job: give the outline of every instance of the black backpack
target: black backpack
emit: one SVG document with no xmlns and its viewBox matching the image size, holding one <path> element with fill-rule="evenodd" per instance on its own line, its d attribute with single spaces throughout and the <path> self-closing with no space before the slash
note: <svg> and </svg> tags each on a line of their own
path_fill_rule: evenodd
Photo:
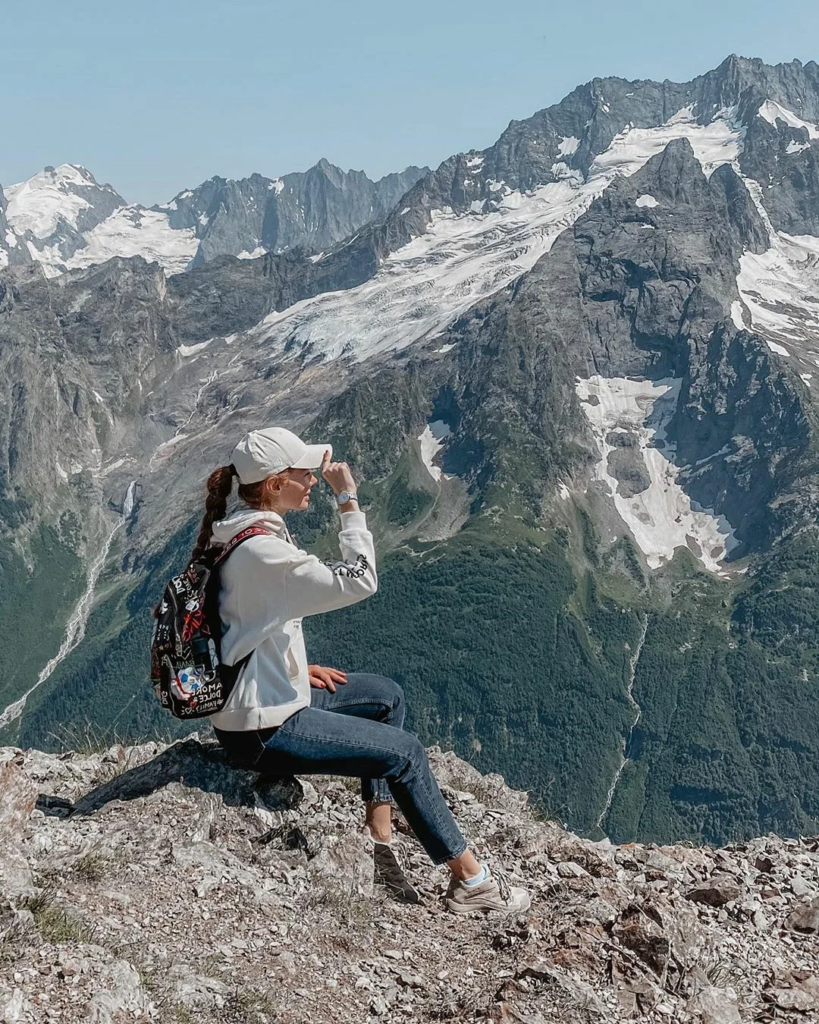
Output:
<svg viewBox="0 0 819 1024">
<path fill-rule="evenodd" d="M 184 573 L 173 577 L 166 586 L 160 603 L 155 611 L 156 620 L 151 643 L 151 675 L 156 693 L 163 707 L 177 718 L 190 719 L 212 715 L 223 708 L 240 674 L 253 652 L 231 667 L 221 663 L 221 625 L 218 610 L 220 568 L 230 553 L 244 541 L 254 536 L 271 534 L 270 530 L 257 526 L 251 526 L 237 534 L 219 551 L 207 551 L 196 561 L 190 563 Z"/>
</svg>

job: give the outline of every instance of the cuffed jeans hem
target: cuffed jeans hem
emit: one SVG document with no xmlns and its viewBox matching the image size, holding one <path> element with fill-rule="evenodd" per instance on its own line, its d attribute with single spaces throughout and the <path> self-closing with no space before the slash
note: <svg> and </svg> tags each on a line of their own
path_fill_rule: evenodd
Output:
<svg viewBox="0 0 819 1024">
<path fill-rule="evenodd" d="M 459 852 L 452 853 L 448 853 L 440 858 L 436 857 L 430 857 L 436 866 L 445 865 L 449 860 L 454 860 L 462 856 L 468 850 L 468 845 L 465 841 Z"/>
<path fill-rule="evenodd" d="M 388 803 L 395 804 L 395 801 L 385 780 L 378 780 L 373 784 L 366 784 L 362 791 L 362 798 L 365 803 Z"/>
</svg>

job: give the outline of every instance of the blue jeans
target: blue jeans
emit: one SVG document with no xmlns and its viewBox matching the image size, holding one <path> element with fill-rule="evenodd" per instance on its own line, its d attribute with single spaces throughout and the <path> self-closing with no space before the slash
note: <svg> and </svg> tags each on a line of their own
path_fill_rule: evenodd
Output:
<svg viewBox="0 0 819 1024">
<path fill-rule="evenodd" d="M 387 801 L 392 796 L 424 849 L 436 865 L 460 856 L 467 845 L 442 795 L 429 765 L 425 748 L 415 736 L 402 730 L 406 705 L 400 685 L 383 676 L 351 672 L 346 685 L 338 685 L 335 694 L 325 689 L 312 689 L 312 705 L 296 713 L 277 729 L 236 732 L 213 729 L 220 743 L 232 758 L 266 775 L 298 775 L 325 774 L 361 777 L 364 801 Z"/>
</svg>

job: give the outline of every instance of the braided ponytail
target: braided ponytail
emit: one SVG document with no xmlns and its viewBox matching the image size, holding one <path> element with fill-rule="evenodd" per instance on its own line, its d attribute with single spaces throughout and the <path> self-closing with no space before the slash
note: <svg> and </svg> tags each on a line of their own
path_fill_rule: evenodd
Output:
<svg viewBox="0 0 819 1024">
<path fill-rule="evenodd" d="M 231 493 L 235 471 L 233 465 L 220 467 L 211 473 L 207 481 L 207 494 L 205 506 L 206 510 L 201 525 L 196 544 L 191 555 L 191 561 L 196 561 L 204 554 L 210 544 L 213 523 L 224 518 L 227 510 L 227 500 Z"/>
</svg>

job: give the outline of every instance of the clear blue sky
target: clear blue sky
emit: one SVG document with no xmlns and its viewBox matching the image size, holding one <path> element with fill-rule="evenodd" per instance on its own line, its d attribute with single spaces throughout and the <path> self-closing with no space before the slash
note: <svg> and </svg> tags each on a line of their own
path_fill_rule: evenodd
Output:
<svg viewBox="0 0 819 1024">
<path fill-rule="evenodd" d="M 258 171 L 269 176 L 307 168 L 323 155 L 344 168 L 364 169 L 372 178 L 412 163 L 435 165 L 451 153 L 491 144 L 512 118 L 520 119 L 558 100 L 578 84 L 597 76 L 686 80 L 717 65 L 731 51 L 771 61 L 819 59 L 819 4 L 814 0 L 584 0 L 510 0 L 415 0 L 401 5 L 390 0 L 222 0 L 36 0 L 6 0 L 0 7 L 0 182 L 11 185 L 48 164 L 81 163 L 131 201 L 159 203 L 213 175 L 240 177 Z"/>
</svg>

